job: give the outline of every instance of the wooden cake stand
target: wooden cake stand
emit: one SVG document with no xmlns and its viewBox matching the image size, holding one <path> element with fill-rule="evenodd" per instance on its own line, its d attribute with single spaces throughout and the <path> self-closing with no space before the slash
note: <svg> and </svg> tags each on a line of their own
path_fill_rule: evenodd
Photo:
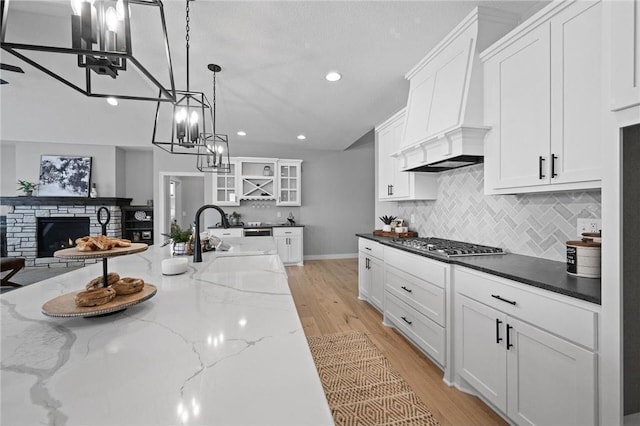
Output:
<svg viewBox="0 0 640 426">
<path fill-rule="evenodd" d="M 151 284 L 145 283 L 142 291 L 132 294 L 116 296 L 113 300 L 105 304 L 91 307 L 78 307 L 75 302 L 75 296 L 84 289 L 65 294 L 57 297 L 45 303 L 42 307 L 42 314 L 53 317 L 88 317 L 108 314 L 120 311 L 134 305 L 148 300 L 156 294 L 157 288 Z M 108 269 L 107 266 L 107 259 L 113 257 L 127 255 L 142 252 L 148 249 L 148 245 L 144 243 L 132 243 L 130 247 L 119 247 L 103 251 L 89 251 L 91 252 L 79 251 L 76 247 L 59 250 L 54 253 L 54 257 L 73 260 L 94 259 L 99 258 L 103 258 L 103 281 L 107 282 Z"/>
<path fill-rule="evenodd" d="M 84 289 L 61 295 L 45 303 L 42 307 L 42 314 L 53 317 L 87 317 L 104 315 L 120 311 L 149 299 L 156 294 L 157 289 L 154 285 L 146 283 L 140 292 L 126 295 L 118 295 L 108 303 L 91 307 L 78 307 L 75 302 L 75 296 Z M 148 245 L 144 243 L 132 243 L 130 247 L 117 247 L 109 250 L 95 251 L 80 251 L 75 247 L 58 250 L 54 253 L 54 257 L 66 259 L 80 260 L 89 259 L 103 259 L 103 282 L 105 286 L 108 281 L 108 270 L 107 259 L 111 257 L 122 256 L 142 252 L 148 249 Z M 97 213 L 98 222 L 102 225 L 102 235 L 106 235 L 106 229 L 110 219 L 110 212 L 105 207 L 101 207 Z"/>
</svg>

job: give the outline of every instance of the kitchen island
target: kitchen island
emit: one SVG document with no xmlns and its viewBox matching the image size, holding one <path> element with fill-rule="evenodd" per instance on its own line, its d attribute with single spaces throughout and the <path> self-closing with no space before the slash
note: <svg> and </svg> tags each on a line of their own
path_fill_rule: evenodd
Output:
<svg viewBox="0 0 640 426">
<path fill-rule="evenodd" d="M 161 274 L 161 261 L 170 257 L 170 248 L 155 246 L 141 253 L 109 259 L 108 268 L 122 276 L 138 277 L 158 287 L 157 294 L 149 300 L 109 316 L 86 318 L 50 318 L 41 313 L 42 304 L 57 296 L 82 289 L 87 282 L 102 273 L 102 263 L 91 265 L 2 295 L 1 409 L 0 424 L 119 424 L 294 425 L 321 425 L 334 424 L 288 285 L 286 273 L 271 237 L 256 237 L 249 239 L 229 239 L 232 251 L 203 253 L 203 263 L 193 263 L 189 257 L 189 270 L 183 275 L 165 276 Z"/>
</svg>

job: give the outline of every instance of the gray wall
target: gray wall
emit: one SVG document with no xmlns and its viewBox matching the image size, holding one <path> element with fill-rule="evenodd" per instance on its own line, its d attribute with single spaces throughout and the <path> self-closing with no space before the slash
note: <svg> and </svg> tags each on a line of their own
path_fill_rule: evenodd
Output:
<svg viewBox="0 0 640 426">
<path fill-rule="evenodd" d="M 176 211 L 178 224 L 184 229 L 189 229 L 194 220 L 197 209 L 203 204 L 204 184 L 204 177 L 183 176 L 178 179 L 180 184 L 179 183 L 181 198 L 181 211 Z"/>
<path fill-rule="evenodd" d="M 640 221 L 637 216 L 640 209 L 640 152 L 640 125 L 635 125 L 623 131 L 623 207 L 623 281 L 622 285 L 623 301 L 623 357 L 624 415 L 640 412 L 640 347 L 640 319 L 640 263 L 638 259 L 640 255 Z"/>
<path fill-rule="evenodd" d="M 292 149 L 290 145 L 272 145 L 266 146 L 245 144 L 238 141 L 230 143 L 232 156 L 243 156 L 302 159 L 302 207 L 290 208 L 277 208 L 271 203 L 271 208 L 259 209 L 251 207 L 252 202 L 243 202 L 241 206 L 225 208 L 225 212 L 230 213 L 235 210 L 241 213 L 244 221 L 262 220 L 266 221 L 277 220 L 277 211 L 281 212 L 281 220 L 285 218 L 291 210 L 297 222 L 305 226 L 304 241 L 304 255 L 318 258 L 357 254 L 357 242 L 354 234 L 360 232 L 371 232 L 374 224 L 371 215 L 374 208 L 374 134 L 372 130 L 345 151 L 314 150 L 307 147 Z M 159 149 L 154 149 L 154 176 L 159 176 L 160 172 L 198 171 L 195 167 L 195 157 L 169 154 Z M 219 221 L 219 216 L 211 212 L 204 224 L 213 224 Z M 159 190 L 158 179 L 154 179 L 154 198 L 158 198 Z M 205 183 L 205 187 L 210 191 L 210 186 Z M 203 203 L 211 201 L 203 199 Z"/>
<path fill-rule="evenodd" d="M 153 153 L 151 149 L 143 151 L 141 150 L 132 150 L 128 149 L 126 152 L 126 157 L 125 172 L 127 181 L 126 184 L 125 196 L 132 199 L 132 205 L 146 205 L 148 200 L 153 200 Z"/>
<path fill-rule="evenodd" d="M 127 189 L 129 179 L 126 172 L 126 152 L 121 148 L 116 148 L 115 153 L 116 156 L 115 161 L 116 192 L 116 197 L 126 197 Z M 100 192 L 97 193 L 101 196 Z"/>
</svg>

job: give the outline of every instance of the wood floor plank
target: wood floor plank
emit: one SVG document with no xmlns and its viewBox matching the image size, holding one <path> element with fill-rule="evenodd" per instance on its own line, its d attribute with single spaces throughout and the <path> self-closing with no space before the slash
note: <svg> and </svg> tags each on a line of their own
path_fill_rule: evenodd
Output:
<svg viewBox="0 0 640 426">
<path fill-rule="evenodd" d="M 443 373 L 433 362 L 396 331 L 382 324 L 383 315 L 366 302 L 358 300 L 358 259 L 338 259 L 305 261 L 304 267 L 287 267 L 291 292 L 306 335 L 310 336 L 330 334 L 357 330 L 367 332 L 373 342 L 409 384 L 442 425 L 506 425 L 505 421 L 480 400 L 445 384 L 442 379 Z"/>
</svg>

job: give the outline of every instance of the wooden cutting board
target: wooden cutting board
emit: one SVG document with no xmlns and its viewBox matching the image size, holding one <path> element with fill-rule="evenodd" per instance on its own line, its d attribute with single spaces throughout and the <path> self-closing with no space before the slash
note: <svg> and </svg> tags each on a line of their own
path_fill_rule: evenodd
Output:
<svg viewBox="0 0 640 426">
<path fill-rule="evenodd" d="M 374 230 L 373 234 L 377 236 L 391 237 L 396 238 L 406 238 L 417 237 L 417 232 L 413 231 L 404 232 L 402 233 L 398 233 L 391 231 Z"/>
</svg>

